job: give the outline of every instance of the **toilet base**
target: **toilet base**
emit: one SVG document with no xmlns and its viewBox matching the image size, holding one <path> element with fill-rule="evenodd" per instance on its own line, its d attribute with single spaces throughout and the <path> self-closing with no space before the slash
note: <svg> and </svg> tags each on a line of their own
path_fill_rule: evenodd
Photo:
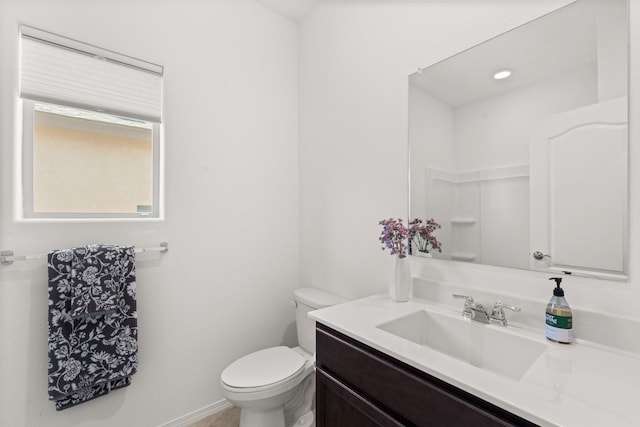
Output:
<svg viewBox="0 0 640 427">
<path fill-rule="evenodd" d="M 305 414 L 297 420 L 292 424 L 287 426 L 288 427 L 315 427 L 315 411 L 309 411 L 309 412 Z"/>
</svg>

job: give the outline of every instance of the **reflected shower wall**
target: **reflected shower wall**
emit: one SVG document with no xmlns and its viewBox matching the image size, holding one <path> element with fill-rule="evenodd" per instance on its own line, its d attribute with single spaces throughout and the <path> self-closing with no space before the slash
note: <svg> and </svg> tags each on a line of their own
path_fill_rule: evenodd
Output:
<svg viewBox="0 0 640 427">
<path fill-rule="evenodd" d="M 430 201 L 423 207 L 427 218 L 433 217 L 442 224 L 443 228 L 438 233 L 438 238 L 443 242 L 443 253 L 435 256 L 448 259 L 522 268 L 528 268 L 529 224 L 529 174 L 528 165 L 517 165 L 474 171 L 454 172 L 425 168 L 424 175 L 425 200 Z"/>
</svg>

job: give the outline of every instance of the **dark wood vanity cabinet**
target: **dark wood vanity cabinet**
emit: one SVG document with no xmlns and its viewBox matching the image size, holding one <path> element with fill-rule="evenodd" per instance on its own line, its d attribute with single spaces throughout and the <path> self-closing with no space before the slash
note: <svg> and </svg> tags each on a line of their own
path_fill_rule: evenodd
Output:
<svg viewBox="0 0 640 427">
<path fill-rule="evenodd" d="M 536 425 L 496 406 L 363 344 L 318 322 L 316 331 L 317 361 L 317 379 L 316 410 L 318 427 L 416 426 L 471 427 L 518 426 L 527 427 Z"/>
</svg>

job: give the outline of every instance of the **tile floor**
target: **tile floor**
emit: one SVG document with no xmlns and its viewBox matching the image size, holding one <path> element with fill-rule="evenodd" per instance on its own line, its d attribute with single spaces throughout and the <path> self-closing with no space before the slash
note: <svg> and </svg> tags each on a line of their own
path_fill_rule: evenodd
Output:
<svg viewBox="0 0 640 427">
<path fill-rule="evenodd" d="M 233 407 L 207 417 L 187 427 L 239 427 L 239 418 L 240 412 L 239 408 Z"/>
</svg>

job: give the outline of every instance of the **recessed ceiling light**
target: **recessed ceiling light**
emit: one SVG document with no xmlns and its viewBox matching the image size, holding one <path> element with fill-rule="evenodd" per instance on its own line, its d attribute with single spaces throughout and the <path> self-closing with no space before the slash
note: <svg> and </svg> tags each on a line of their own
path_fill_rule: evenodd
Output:
<svg viewBox="0 0 640 427">
<path fill-rule="evenodd" d="M 512 70 L 506 69 L 504 70 L 502 70 L 495 73 L 493 77 L 497 80 L 502 80 L 507 78 L 511 76 L 513 72 Z"/>
</svg>

